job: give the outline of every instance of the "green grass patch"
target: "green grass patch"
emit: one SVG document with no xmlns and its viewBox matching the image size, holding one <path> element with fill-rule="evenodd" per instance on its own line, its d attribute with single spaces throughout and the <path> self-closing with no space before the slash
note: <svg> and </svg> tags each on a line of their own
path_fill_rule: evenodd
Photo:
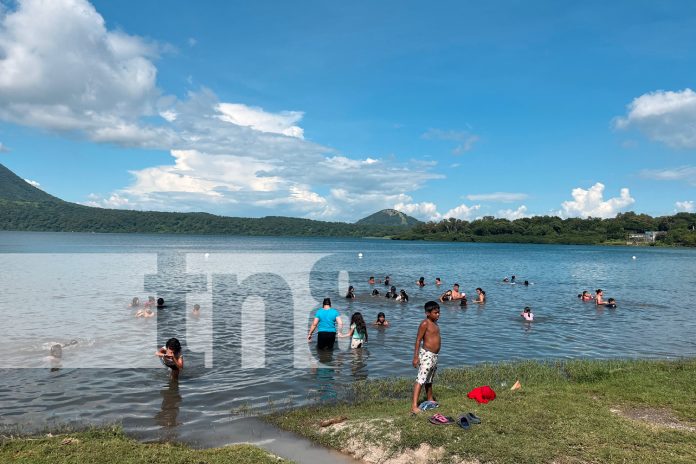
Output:
<svg viewBox="0 0 696 464">
<path fill-rule="evenodd" d="M 438 463 L 472 458 L 484 462 L 509 463 L 572 462 L 696 463 L 696 359 L 671 361 L 623 360 L 602 361 L 534 362 L 487 364 L 471 368 L 443 370 L 436 379 L 434 390 L 441 407 L 414 417 L 409 415 L 413 379 L 391 379 L 362 382 L 355 385 L 349 402 L 337 405 L 303 408 L 276 413 L 268 418 L 271 422 L 322 444 L 338 449 L 346 449 L 348 443 L 362 443 L 360 450 L 378 446 L 391 457 L 424 444 L 445 450 Z M 475 412 L 484 422 L 465 431 L 456 426 L 433 426 L 426 419 L 435 412 L 455 417 L 468 411 Z M 490 385 L 497 393 L 497 399 L 485 405 L 466 398 L 468 391 L 480 385 Z M 320 420 L 343 415 L 349 418 L 344 424 L 323 429 L 317 425 Z M 517 379 L 523 388 L 514 392 L 509 389 Z"/>
<path fill-rule="evenodd" d="M 107 427 L 76 433 L 24 437 L 0 436 L 0 463 L 29 463 L 33 464 L 76 463 L 84 464 L 95 463 L 143 463 L 184 464 L 245 463 L 252 464 L 276 464 L 289 462 L 271 455 L 256 447 L 248 445 L 236 445 L 204 450 L 194 450 L 184 445 L 167 443 L 144 444 L 125 436 L 119 427 Z"/>
</svg>

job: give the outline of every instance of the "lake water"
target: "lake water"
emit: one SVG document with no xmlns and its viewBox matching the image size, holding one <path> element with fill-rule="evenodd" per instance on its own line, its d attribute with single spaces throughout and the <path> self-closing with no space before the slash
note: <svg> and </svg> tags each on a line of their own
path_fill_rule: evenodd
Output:
<svg viewBox="0 0 696 464">
<path fill-rule="evenodd" d="M 439 363 L 442 368 L 505 360 L 593 358 L 670 358 L 695 355 L 696 249 L 406 242 L 358 239 L 289 238 L 0 232 L 0 354 L 0 425 L 33 429 L 52 424 L 122 422 L 127 431 L 147 439 L 174 439 L 202 443 L 217 430 L 229 443 L 249 432 L 248 413 L 262 412 L 273 406 L 334 400 L 350 382 L 393 375 L 415 377 L 411 363 L 417 326 L 423 318 L 423 305 L 457 281 L 472 301 L 478 286 L 488 292 L 485 306 L 443 304 L 440 322 L 443 344 Z M 367 348 L 352 353 L 345 338 L 330 358 L 320 357 L 306 340 L 307 326 L 323 296 L 330 296 L 345 321 L 357 310 L 371 323 L 382 310 L 393 325 L 385 330 L 370 328 Z M 153 354 L 172 335 L 184 342 L 186 367 L 178 383 L 172 382 Z M 398 289 L 405 288 L 411 299 L 406 305 L 370 295 L 369 276 L 381 278 L 388 274 Z M 136 319 L 128 305 L 134 296 L 146 301 L 148 294 L 165 298 L 167 306 L 153 319 Z M 619 302 L 613 311 L 578 301 L 577 293 L 598 288 Z M 64 348 L 61 360 L 47 358 L 51 344 L 78 341 Z M 524 306 L 532 306 L 536 322 L 524 323 L 518 314 Z M 513 274 L 531 286 L 503 284 L 502 278 Z M 343 297 L 348 285 L 355 285 L 358 299 L 350 301 Z M 202 305 L 199 319 L 190 315 L 193 304 Z M 433 284 L 435 276 L 444 280 L 441 289 Z M 426 287 L 414 285 L 424 275 Z"/>
</svg>

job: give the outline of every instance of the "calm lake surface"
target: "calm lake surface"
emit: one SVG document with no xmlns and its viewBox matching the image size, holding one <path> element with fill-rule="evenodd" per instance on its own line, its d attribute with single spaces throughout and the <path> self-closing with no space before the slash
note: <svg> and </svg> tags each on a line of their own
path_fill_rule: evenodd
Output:
<svg viewBox="0 0 696 464">
<path fill-rule="evenodd" d="M 487 291 L 488 303 L 461 308 L 455 304 L 443 304 L 440 322 L 442 335 L 441 368 L 504 360 L 592 358 L 670 358 L 695 355 L 696 249 L 406 242 L 360 239 L 287 238 L 0 232 L 0 353 L 0 426 L 33 429 L 53 424 L 122 422 L 127 431 L 146 439 L 201 440 L 219 430 L 242 430 L 246 411 L 262 412 L 272 406 L 334 400 L 350 382 L 393 375 L 415 377 L 411 362 L 417 325 L 423 318 L 423 305 L 458 281 L 472 302 L 477 286 Z M 306 340 L 307 326 L 323 296 L 330 296 L 346 322 L 354 311 L 361 311 L 369 323 L 383 310 L 392 326 L 382 331 L 369 327 L 369 342 L 364 350 L 352 352 L 343 338 L 331 357 L 320 356 Z M 172 382 L 153 354 L 172 335 L 184 342 L 186 367 L 178 383 Z M 406 305 L 370 295 L 369 276 L 380 278 L 390 274 L 394 286 L 405 289 L 411 298 Z M 154 319 L 136 319 L 129 303 L 136 296 L 145 301 L 148 295 L 162 296 L 168 304 Z M 612 310 L 580 302 L 577 293 L 598 288 L 617 300 L 619 308 Z M 61 360 L 47 358 L 51 344 L 78 341 L 64 348 Z M 532 306 L 536 322 L 525 324 L 519 314 L 523 306 Z M 531 286 L 503 284 L 502 278 L 513 274 Z M 344 297 L 348 285 L 355 285 L 358 298 L 349 302 Z M 202 305 L 199 319 L 190 314 L 194 304 Z M 414 285 L 420 276 L 425 276 L 425 288 Z M 435 276 L 444 280 L 441 288 L 434 286 Z"/>
</svg>

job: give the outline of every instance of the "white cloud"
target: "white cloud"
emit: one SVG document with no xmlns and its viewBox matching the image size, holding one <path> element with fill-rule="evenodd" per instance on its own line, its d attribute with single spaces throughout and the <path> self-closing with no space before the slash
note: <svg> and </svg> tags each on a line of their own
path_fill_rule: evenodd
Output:
<svg viewBox="0 0 696 464">
<path fill-rule="evenodd" d="M 26 182 L 33 186 L 37 188 L 40 188 L 40 183 L 36 181 L 28 179 L 24 179 L 25 181 Z"/>
<path fill-rule="evenodd" d="M 495 192 L 488 194 L 476 194 L 466 195 L 465 198 L 471 201 L 487 201 L 508 203 L 510 202 L 523 201 L 527 199 L 529 195 L 522 193 Z"/>
<path fill-rule="evenodd" d="M 23 125 L 80 136 L 97 142 L 166 150 L 172 154 L 172 163 L 132 171 L 133 183 L 106 195 L 88 198 L 90 204 L 141 209 L 189 211 L 200 210 L 232 215 L 295 214 L 328 218 L 355 219 L 395 203 L 411 201 L 410 193 L 423 187 L 428 180 L 444 177 L 432 172 L 436 164 L 414 161 L 388 162 L 376 155 L 355 158 L 343 155 L 328 147 L 304 140 L 301 111 L 270 112 L 258 107 L 232 102 L 221 102 L 213 92 L 204 88 L 181 98 L 161 95 L 156 83 L 157 70 L 154 64 L 158 47 L 139 37 L 107 29 L 103 18 L 87 0 L 21 0 L 16 9 L 0 12 L 0 119 Z"/>
<path fill-rule="evenodd" d="M 603 195 L 605 187 L 603 184 L 598 182 L 587 190 L 580 188 L 576 188 L 572 190 L 573 201 L 566 201 L 562 203 L 559 215 L 564 218 L 573 217 L 594 217 L 607 218 L 614 217 L 623 209 L 633 204 L 635 201 L 630 195 L 629 188 L 622 188 L 620 191 L 620 196 L 604 200 Z"/>
<path fill-rule="evenodd" d="M 115 193 L 106 198 L 102 198 L 95 194 L 89 194 L 90 201 L 82 203 L 87 206 L 91 206 L 98 207 L 114 209 L 132 209 L 133 205 L 131 205 L 128 199 L 123 197 L 116 193 Z"/>
<path fill-rule="evenodd" d="M 455 155 L 460 155 L 473 149 L 475 143 L 481 140 L 479 136 L 468 131 L 444 130 L 431 128 L 422 135 L 422 138 L 430 140 L 442 140 L 458 142 L 458 145 L 451 151 Z"/>
<path fill-rule="evenodd" d="M 691 213 L 695 211 L 696 209 L 694 201 L 679 201 L 675 202 L 676 212 L 687 212 Z"/>
<path fill-rule="evenodd" d="M 8 147 L 1 142 L 0 143 L 0 153 L 7 153 L 11 150 Z"/>
<path fill-rule="evenodd" d="M 266 112 L 262 108 L 254 107 L 250 107 L 242 104 L 224 103 L 220 103 L 216 109 L 221 113 L 219 117 L 221 120 L 245 127 L 249 127 L 259 131 L 279 134 L 302 139 L 304 134 L 303 129 L 295 125 L 302 119 L 304 113 L 297 111 L 285 111 L 275 114 Z"/>
<path fill-rule="evenodd" d="M 397 210 L 420 219 L 431 220 L 435 221 L 441 216 L 437 211 L 437 205 L 431 202 L 409 203 L 402 203 L 393 204 L 393 209 Z"/>
<path fill-rule="evenodd" d="M 187 42 L 190 47 L 194 47 L 197 43 L 197 39 L 193 38 L 194 37 L 189 37 L 187 41 Z"/>
<path fill-rule="evenodd" d="M 689 88 L 679 91 L 666 91 L 660 90 L 644 94 L 634 99 L 628 106 L 628 115 L 614 119 L 614 126 L 618 129 L 637 128 L 651 139 L 665 144 L 674 148 L 696 148 L 696 92 Z"/>
<path fill-rule="evenodd" d="M 155 82 L 157 71 L 151 60 L 156 56 L 156 47 L 140 38 L 117 31 L 108 31 L 101 16 L 86 0 L 20 0 L 16 10 L 4 12 L 0 18 L 0 118 L 14 123 L 57 131 L 81 131 L 90 136 L 113 126 L 133 124 L 140 116 L 151 114 L 158 94 Z M 103 132 L 99 140 L 119 142 L 120 131 L 114 131 L 110 140 Z"/>
<path fill-rule="evenodd" d="M 508 219 L 510 220 L 514 220 L 522 218 L 529 217 L 527 214 L 527 208 L 524 204 L 514 210 L 510 209 L 499 210 L 496 216 L 502 218 Z"/>
<path fill-rule="evenodd" d="M 410 203 L 402 202 L 394 205 L 393 208 L 400 211 L 417 218 L 432 221 L 438 221 L 445 219 L 454 218 L 464 220 L 470 220 L 476 212 L 480 209 L 480 205 L 475 205 L 469 206 L 462 204 L 443 213 L 438 212 L 437 204 L 430 202 Z"/>
<path fill-rule="evenodd" d="M 668 181 L 684 181 L 692 185 L 696 185 L 696 166 L 683 166 L 677 168 L 653 170 L 642 170 L 640 173 L 641 177 L 657 180 Z"/>
</svg>

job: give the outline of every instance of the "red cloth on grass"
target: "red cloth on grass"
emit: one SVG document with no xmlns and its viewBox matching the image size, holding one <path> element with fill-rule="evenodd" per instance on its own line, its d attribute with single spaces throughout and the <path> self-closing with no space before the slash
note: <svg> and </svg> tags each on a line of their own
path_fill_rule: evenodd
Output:
<svg viewBox="0 0 696 464">
<path fill-rule="evenodd" d="M 480 403 L 487 403 L 492 400 L 496 399 L 496 395 L 490 386 L 482 386 L 473 389 L 467 394 L 468 398 L 473 399 Z"/>
</svg>

